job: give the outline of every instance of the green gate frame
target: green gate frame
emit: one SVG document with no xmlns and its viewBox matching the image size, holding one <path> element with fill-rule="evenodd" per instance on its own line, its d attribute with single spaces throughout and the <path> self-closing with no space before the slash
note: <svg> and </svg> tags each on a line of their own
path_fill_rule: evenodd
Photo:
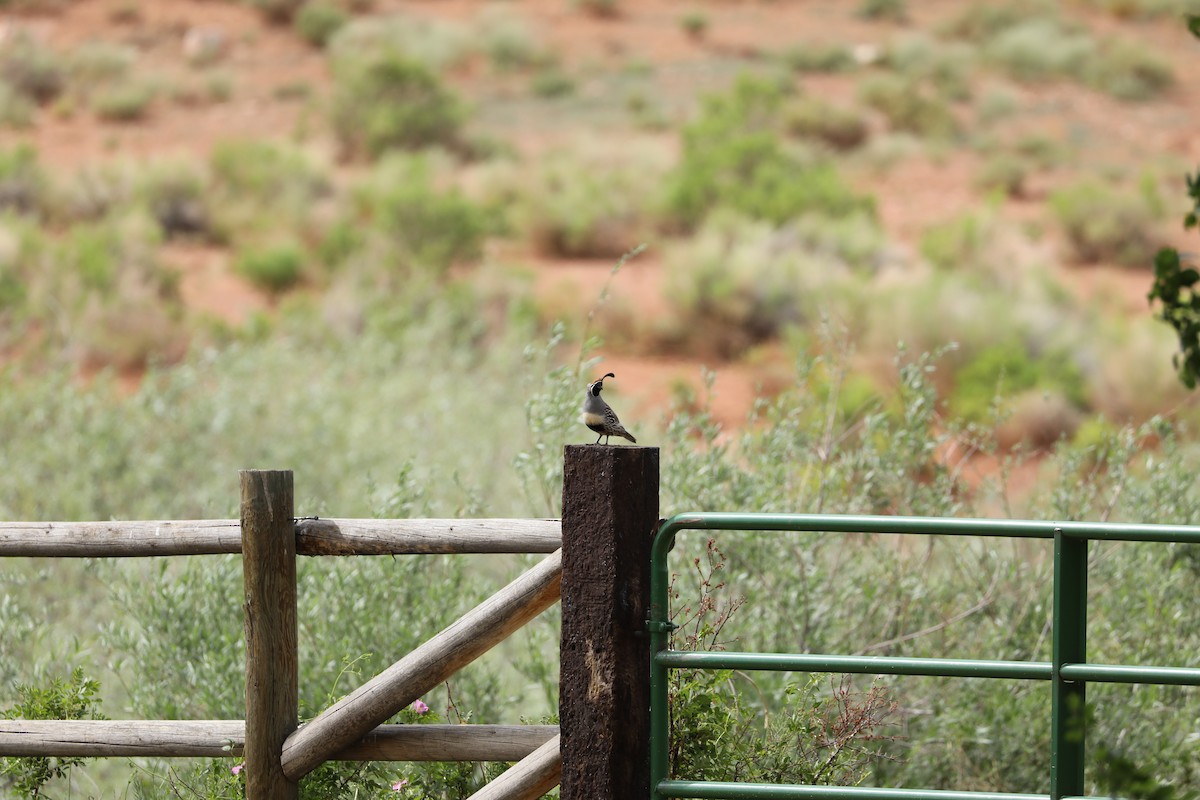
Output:
<svg viewBox="0 0 1200 800">
<path fill-rule="evenodd" d="M 651 558 L 651 596 L 648 624 L 650 636 L 650 795 L 653 800 L 664 798 L 714 798 L 722 800 L 994 800 L 1065 800 L 1084 797 L 1084 730 L 1085 688 L 1087 682 L 1200 686 L 1200 668 L 1086 664 L 1086 613 L 1088 544 L 1089 540 L 1200 543 L 1200 527 L 1157 525 L 854 515 L 685 513 L 665 521 L 654 536 Z M 667 557 L 677 533 L 686 530 L 900 534 L 1053 539 L 1054 557 L 1052 660 L 1048 662 L 849 656 L 810 654 L 675 651 L 668 649 L 670 632 Z M 1050 794 L 1043 794 L 738 783 L 668 779 L 669 725 L 667 670 L 672 668 L 760 670 L 1047 680 L 1052 682 Z"/>
</svg>

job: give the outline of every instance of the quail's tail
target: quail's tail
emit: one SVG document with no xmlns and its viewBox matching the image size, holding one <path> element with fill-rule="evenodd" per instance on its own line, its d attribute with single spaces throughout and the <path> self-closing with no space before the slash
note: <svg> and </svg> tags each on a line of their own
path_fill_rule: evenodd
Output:
<svg viewBox="0 0 1200 800">
<path fill-rule="evenodd" d="M 634 436 L 627 431 L 622 428 L 619 433 L 619 434 L 631 442 L 636 444 L 636 440 Z"/>
</svg>

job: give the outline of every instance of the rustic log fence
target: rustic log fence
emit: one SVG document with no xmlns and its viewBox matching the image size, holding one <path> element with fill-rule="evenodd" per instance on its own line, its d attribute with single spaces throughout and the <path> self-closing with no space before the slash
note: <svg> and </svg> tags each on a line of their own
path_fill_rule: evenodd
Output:
<svg viewBox="0 0 1200 800">
<path fill-rule="evenodd" d="M 0 556 L 71 557 L 138 557 L 239 553 L 243 556 L 246 720 L 0 720 L 0 756 L 244 757 L 248 800 L 295 800 L 300 778 L 327 760 L 516 761 L 515 765 L 474 795 L 473 800 L 522 800 L 539 797 L 561 782 L 563 800 L 646 797 L 649 789 L 647 726 L 649 645 L 646 633 L 650 540 L 658 522 L 658 449 L 585 445 L 565 448 L 562 520 L 469 519 L 461 520 L 384 520 L 295 518 L 291 471 L 242 470 L 240 520 L 93 522 L 0 522 Z M 547 557 L 441 632 L 305 724 L 298 721 L 296 556 L 459 554 L 467 553 L 536 553 Z M 381 724 L 540 614 L 562 596 L 560 726 L 462 725 L 391 725 Z"/>
</svg>

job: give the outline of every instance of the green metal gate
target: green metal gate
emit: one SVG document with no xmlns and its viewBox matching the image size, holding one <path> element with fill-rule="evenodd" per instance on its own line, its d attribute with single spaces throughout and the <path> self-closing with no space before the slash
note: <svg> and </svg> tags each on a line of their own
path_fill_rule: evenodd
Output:
<svg viewBox="0 0 1200 800">
<path fill-rule="evenodd" d="M 1073 522 L 1052 522 L 884 516 L 695 513 L 673 516 L 659 528 L 652 547 L 649 628 L 651 639 L 651 798 L 699 798 L 795 800 L 916 800 L 1059 800 L 1084 796 L 1084 741 L 1082 720 L 1087 682 L 1200 686 L 1200 668 L 1090 664 L 1086 662 L 1086 606 L 1088 543 L 1092 540 L 1200 543 L 1200 527 Z M 905 534 L 1052 539 L 1054 556 L 1052 661 L 1038 662 L 731 652 L 697 652 L 668 650 L 670 632 L 667 557 L 677 533 L 684 530 Z M 671 668 L 761 670 L 1047 680 L 1052 683 L 1050 778 L 1050 795 L 931 790 L 734 783 L 668 779 L 669 728 L 667 670 Z"/>
</svg>

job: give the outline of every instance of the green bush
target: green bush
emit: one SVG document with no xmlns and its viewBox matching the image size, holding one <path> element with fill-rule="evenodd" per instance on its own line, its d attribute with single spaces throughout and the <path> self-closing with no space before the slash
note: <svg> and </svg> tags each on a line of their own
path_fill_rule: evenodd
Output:
<svg viewBox="0 0 1200 800">
<path fill-rule="evenodd" d="M 1054 192 L 1050 199 L 1051 209 L 1064 229 L 1075 258 L 1084 262 L 1106 261 L 1128 266 L 1143 266 L 1150 263 L 1158 244 L 1153 232 L 1160 215 L 1155 200 L 1144 191 L 1116 186 L 1093 179 L 1085 179 Z"/>
<path fill-rule="evenodd" d="M 0 211 L 36 216 L 42 212 L 47 197 L 48 180 L 39 162 L 37 151 L 31 144 L 20 144 L 0 152 Z"/>
<path fill-rule="evenodd" d="M 988 418 L 997 398 L 1017 396 L 1026 390 L 1037 388 L 1059 392 L 1078 407 L 1085 403 L 1085 389 L 1081 371 L 1070 359 L 1060 354 L 1035 359 L 1022 342 L 1014 341 L 989 347 L 956 372 L 954 389 L 947 401 L 952 412 L 963 419 L 979 422 Z"/>
<path fill-rule="evenodd" d="M 908 18 L 907 0 L 860 0 L 857 10 L 857 14 L 864 18 L 872 20 L 883 20 L 897 22 L 906 22 Z"/>
<path fill-rule="evenodd" d="M 659 186 L 667 169 L 664 159 L 652 152 L 627 147 L 617 154 L 603 147 L 585 147 L 554 151 L 539 156 L 534 164 L 514 164 L 506 177 L 499 179 L 491 190 L 496 205 L 504 205 L 515 228 L 530 240 L 536 249 L 543 254 L 571 257 L 617 258 L 653 235 L 655 221 L 661 217 Z"/>
<path fill-rule="evenodd" d="M 795 71 L 805 73 L 835 73 L 848 71 L 854 67 L 856 63 L 852 52 L 845 44 L 827 44 L 816 42 L 807 42 L 789 47 L 781 55 L 782 62 Z"/>
<path fill-rule="evenodd" d="M 460 131 L 466 115 L 461 102 L 428 68 L 395 52 L 384 51 L 334 60 L 335 89 L 332 104 L 332 122 L 335 133 L 343 150 L 352 155 L 365 155 L 374 159 L 391 150 L 412 150 L 434 145 L 453 147 L 459 143 Z"/>
<path fill-rule="evenodd" d="M 1142 42 L 1114 38 L 1103 41 L 1095 58 L 1091 59 L 1084 69 L 1083 79 L 1088 85 L 1122 100 L 1133 101 L 1145 101 L 1159 96 L 1175 85 L 1175 74 L 1171 61 Z"/>
<path fill-rule="evenodd" d="M 234 270 L 256 285 L 272 293 L 280 293 L 294 287 L 302 279 L 305 260 L 304 255 L 296 245 L 285 244 L 266 247 L 245 249 L 237 256 Z"/>
<path fill-rule="evenodd" d="M 100 90 L 92 97 L 91 106 L 100 119 L 113 122 L 133 122 L 144 118 L 157 95 L 157 90 L 154 84 L 145 80 L 128 80 L 106 86 Z"/>
<path fill-rule="evenodd" d="M 141 176 L 138 192 L 153 218 L 158 222 L 164 236 L 168 239 L 180 236 L 195 236 L 218 238 L 207 193 L 208 187 L 203 175 L 186 163 L 157 165 Z"/>
<path fill-rule="evenodd" d="M 917 136 L 941 139 L 950 138 L 958 134 L 960 126 L 950 106 L 932 89 L 915 80 L 889 75 L 878 75 L 864 81 L 859 88 L 859 98 L 866 105 L 880 112 L 886 119 L 892 130 L 911 133 Z"/>
<path fill-rule="evenodd" d="M 349 19 L 348 14 L 338 6 L 324 0 L 308 0 L 294 17 L 294 26 L 301 37 L 316 47 L 324 47 L 332 37 Z"/>
<path fill-rule="evenodd" d="M 474 261 L 480 257 L 490 221 L 485 210 L 467 198 L 457 188 L 439 189 L 435 186 L 429 159 L 394 156 L 381 163 L 371 184 L 358 190 L 356 201 L 362 215 L 382 237 L 388 248 L 398 253 L 404 266 L 414 266 L 441 276 L 454 263 Z"/>
<path fill-rule="evenodd" d="M 46 688 L 23 684 L 16 688 L 20 701 L 1 715 L 6 719 L 35 720 L 60 720 L 105 719 L 98 709 L 99 703 L 96 697 L 100 687 L 96 680 L 84 677 L 84 669 L 76 666 L 69 679 L 54 678 Z M 71 769 L 84 763 L 83 757 L 0 757 L 0 776 L 8 778 L 21 797 L 38 798 L 44 785 L 49 781 L 66 776 Z"/>
<path fill-rule="evenodd" d="M 1077 78 L 1083 74 L 1090 61 L 1096 57 L 1097 43 L 1086 30 L 1066 24 L 1054 16 L 1037 16 L 1020 21 L 1003 28 L 983 47 L 986 58 L 1017 80 L 1030 83 L 1050 79 Z"/>
<path fill-rule="evenodd" d="M 790 92 L 777 82 L 742 75 L 729 93 L 706 97 L 699 118 L 683 129 L 683 158 L 667 182 L 667 207 L 684 227 L 694 228 L 710 210 L 721 205 L 746 215 L 779 224 L 808 212 L 835 217 L 873 210 L 873 199 L 855 193 L 843 180 L 832 163 L 798 157 L 784 147 L 781 137 Z"/>
<path fill-rule="evenodd" d="M 65 87 L 65 69 L 61 57 L 40 43 L 32 36 L 24 32 L 17 32 L 0 44 L 0 78 L 14 90 L 37 104 L 45 104 L 55 99 Z"/>
<path fill-rule="evenodd" d="M 813 139 L 839 151 L 852 150 L 864 144 L 869 136 L 869 127 L 862 113 L 827 103 L 816 98 L 802 97 L 790 105 L 785 114 L 785 129 L 791 136 Z"/>
<path fill-rule="evenodd" d="M 984 217 L 973 213 L 967 213 L 931 226 L 922 234 L 919 245 L 921 254 L 936 267 L 946 270 L 970 269 L 985 247 L 990 244 L 989 223 Z"/>
<path fill-rule="evenodd" d="M 784 226 L 749 219 L 727 212 L 713 214 L 689 241 L 671 249 L 667 256 L 669 296 L 676 312 L 675 333 L 668 337 L 673 346 L 708 356 L 727 358 L 742 354 L 752 346 L 778 336 L 789 327 L 812 322 L 836 306 L 840 289 L 852 279 L 852 267 L 824 237 L 827 221 L 817 217 L 801 219 Z"/>
</svg>

